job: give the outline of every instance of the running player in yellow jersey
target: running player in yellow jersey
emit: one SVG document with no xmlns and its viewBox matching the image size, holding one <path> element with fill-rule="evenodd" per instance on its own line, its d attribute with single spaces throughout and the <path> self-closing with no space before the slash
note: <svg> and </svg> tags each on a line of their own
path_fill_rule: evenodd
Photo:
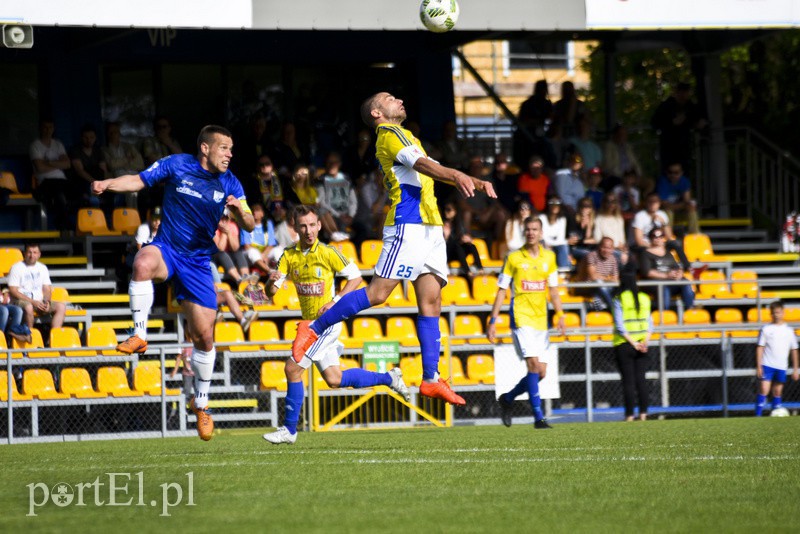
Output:
<svg viewBox="0 0 800 534">
<path fill-rule="evenodd" d="M 448 267 L 441 220 L 433 190 L 435 179 L 455 186 L 464 197 L 471 197 L 480 192 L 496 199 L 491 183 L 471 177 L 457 170 L 442 166 L 427 156 L 418 139 L 401 126 L 406 117 L 403 101 L 383 91 L 366 99 L 361 106 L 361 117 L 366 124 L 377 131 L 376 153 L 391 203 L 384 228 L 382 251 L 375 268 L 375 273 L 367 288 L 349 293 L 316 320 L 299 322 L 297 336 L 292 346 L 294 361 L 301 361 L 306 351 L 327 328 L 369 307 L 383 303 L 400 281 L 407 280 L 413 283 L 418 303 L 417 333 L 420 343 L 423 368 L 423 382 L 420 387 L 420 394 L 460 405 L 466 404 L 438 375 L 440 344 L 439 318 L 441 311 L 441 289 L 447 282 Z"/>
<path fill-rule="evenodd" d="M 301 307 L 302 318 L 308 320 L 316 317 L 324 312 L 343 296 L 352 292 L 363 281 L 359 269 L 336 249 L 318 241 L 318 235 L 321 225 L 315 207 L 300 205 L 294 209 L 294 225 L 299 237 L 299 243 L 285 250 L 278 263 L 277 270 L 270 274 L 266 288 L 268 296 L 274 295 L 287 277 L 294 281 Z M 338 363 L 344 347 L 338 339 L 342 328 L 341 323 L 336 323 L 325 329 L 297 363 L 293 358 L 286 359 L 285 370 L 288 381 L 284 422 L 275 432 L 264 434 L 263 438 L 274 444 L 293 443 L 297 440 L 297 426 L 304 398 L 302 378 L 303 372 L 315 362 L 327 384 L 332 388 L 347 387 L 359 388 L 386 385 L 409 401 L 409 392 L 403 380 L 400 368 L 396 367 L 386 373 L 378 373 L 356 368 L 342 371 Z M 334 280 L 335 275 L 347 278 L 347 282 L 339 293 L 335 293 Z"/>
<path fill-rule="evenodd" d="M 510 311 L 512 334 L 517 354 L 526 361 L 528 372 L 511 391 L 501 395 L 498 400 L 501 407 L 503 425 L 511 426 L 511 409 L 514 398 L 527 391 L 535 419 L 534 427 L 538 429 L 551 428 L 543 415 L 539 394 L 538 382 L 546 374 L 546 353 L 549 343 L 547 317 L 547 302 L 545 290 L 549 288 L 551 302 L 555 311 L 555 318 L 560 333 L 565 334 L 564 318 L 557 286 L 558 280 L 555 254 L 541 245 L 542 233 L 542 222 L 537 218 L 529 217 L 524 220 L 524 235 L 526 242 L 522 248 L 508 254 L 498 281 L 498 289 L 487 328 L 487 336 L 491 343 L 496 343 L 496 321 L 508 288 L 512 288 Z"/>
</svg>

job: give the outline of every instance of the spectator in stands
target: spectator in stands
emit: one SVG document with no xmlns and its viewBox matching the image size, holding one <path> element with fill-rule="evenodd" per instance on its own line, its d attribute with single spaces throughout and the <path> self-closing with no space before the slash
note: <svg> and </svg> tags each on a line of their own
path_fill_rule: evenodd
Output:
<svg viewBox="0 0 800 534">
<path fill-rule="evenodd" d="M 518 114 L 519 122 L 526 127 L 536 137 L 544 137 L 548 123 L 552 120 L 553 112 L 553 105 L 549 98 L 548 89 L 548 84 L 546 80 L 539 80 L 534 85 L 534 89 L 532 95 L 521 104 Z"/>
<path fill-rule="evenodd" d="M 442 136 L 437 146 L 441 155 L 440 163 L 445 166 L 461 170 L 467 170 L 470 160 L 465 142 L 458 137 L 456 123 L 453 121 L 446 121 L 443 125 L 442 132 Z"/>
<path fill-rule="evenodd" d="M 618 123 L 613 128 L 611 134 L 611 138 L 604 144 L 602 166 L 608 178 L 617 181 L 621 181 L 627 171 L 633 171 L 637 177 L 643 172 L 640 164 L 633 148 L 628 141 L 628 133 L 627 128 L 623 125 Z M 607 184 L 615 187 L 617 184 Z"/>
<path fill-rule="evenodd" d="M 520 176 L 518 183 L 518 191 L 522 194 L 526 196 L 536 213 L 544 213 L 546 210 L 548 196 L 552 194 L 551 185 L 551 181 L 544 172 L 544 160 L 539 156 L 532 156 L 528 163 L 528 171 Z"/>
<path fill-rule="evenodd" d="M 16 263 L 10 269 L 7 280 L 11 301 L 15 305 L 23 308 L 24 320 L 25 324 L 29 329 L 33 328 L 35 316 L 52 315 L 51 328 L 60 328 L 63 324 L 66 311 L 66 306 L 64 302 L 55 302 L 51 301 L 52 286 L 48 268 L 40 262 L 41 250 L 38 243 L 26 243 L 23 252 L 23 260 Z"/>
<path fill-rule="evenodd" d="M 572 145 L 583 158 L 585 167 L 590 168 L 598 167 L 602 161 L 602 150 L 598 144 L 592 139 L 592 125 L 591 120 L 585 116 L 577 123 L 576 135 L 567 139 L 568 143 Z"/>
<path fill-rule="evenodd" d="M 455 203 L 451 201 L 447 201 L 443 204 L 441 212 L 443 224 L 443 231 L 446 244 L 447 262 L 457 261 L 460 267 L 459 274 L 471 280 L 474 273 L 479 275 L 483 274 L 483 269 L 479 254 L 472 237 L 465 228 Z M 472 267 L 468 264 L 467 257 L 472 255 Z"/>
<path fill-rule="evenodd" d="M 756 375 L 759 380 L 759 389 L 756 402 L 755 415 L 761 416 L 766 405 L 766 400 L 771 388 L 773 398 L 771 407 L 773 411 L 782 407 L 782 395 L 787 373 L 789 355 L 793 366 L 792 381 L 797 382 L 800 378 L 798 355 L 798 341 L 793 328 L 785 323 L 785 319 L 783 302 L 779 300 L 770 304 L 771 320 L 770 324 L 763 326 L 760 330 L 756 348 Z"/>
<path fill-rule="evenodd" d="M 569 223 L 568 218 L 562 211 L 562 202 L 558 196 L 553 196 L 548 200 L 546 213 L 541 214 L 538 216 L 542 224 L 542 240 L 544 245 L 555 253 L 558 269 L 568 271 L 572 269 L 572 262 L 569 252 L 569 247 L 570 243 L 567 237 Z M 571 239 L 573 243 L 577 243 L 577 236 L 573 236 Z"/>
<path fill-rule="evenodd" d="M 592 199 L 585 197 L 579 201 L 578 210 L 574 218 L 574 225 L 568 229 L 568 240 L 570 244 L 570 254 L 576 261 L 580 260 L 590 252 L 595 249 L 598 242 L 595 238 L 596 231 L 595 226 L 595 212 Z"/>
<path fill-rule="evenodd" d="M 479 235 L 493 243 L 502 239 L 504 235 L 505 224 L 508 214 L 497 200 L 484 195 L 475 195 L 465 198 L 459 195 L 455 197 L 451 194 L 452 198 L 458 198 L 458 206 L 463 218 L 464 226 L 468 230 L 473 229 L 480 233 Z M 487 176 L 486 168 L 481 156 L 474 156 L 469 159 L 469 166 L 467 174 L 472 177 L 492 183 L 491 176 Z"/>
<path fill-rule="evenodd" d="M 41 120 L 39 126 L 40 134 L 39 138 L 31 143 L 29 153 L 35 174 L 36 186 L 34 193 L 37 199 L 44 204 L 49 221 L 54 228 L 62 230 L 74 228 L 75 206 L 65 171 L 71 168 L 71 163 L 64 146 L 59 140 L 53 137 L 55 126 L 53 120 L 45 118 Z"/>
<path fill-rule="evenodd" d="M 388 198 L 387 193 L 382 183 L 382 173 L 376 169 L 367 174 L 361 174 L 356 183 L 357 208 L 352 227 L 353 231 L 351 239 L 358 249 L 363 241 L 367 239 L 381 239 L 385 216 L 384 211 Z"/>
<path fill-rule="evenodd" d="M 100 148 L 96 145 L 97 135 L 94 126 L 90 124 L 86 124 L 81 127 L 80 134 L 80 143 L 72 148 L 69 154 L 71 161 L 73 178 L 72 182 L 76 192 L 79 196 L 81 205 L 85 207 L 90 205 L 96 207 L 101 205 L 101 199 L 92 196 L 90 187 L 91 183 L 97 180 L 103 180 L 109 177 L 108 168 Z M 124 204 L 124 195 L 109 195 L 102 198 L 102 206 L 107 220 L 111 220 L 113 208 Z"/>
<path fill-rule="evenodd" d="M 506 222 L 505 231 L 505 240 L 501 245 L 499 257 L 505 257 L 506 253 L 512 251 L 517 250 L 525 244 L 524 229 L 524 222 L 528 217 L 532 215 L 531 203 L 523 200 L 519 204 L 518 208 Z"/>
<path fill-rule="evenodd" d="M 342 170 L 356 182 L 360 176 L 369 174 L 377 169 L 377 162 L 375 144 L 372 133 L 368 128 L 364 128 L 358 131 L 356 138 L 356 143 L 350 146 L 344 153 L 342 164 Z"/>
<path fill-rule="evenodd" d="M 661 200 L 661 205 L 670 217 L 671 223 L 674 227 L 676 212 L 685 214 L 687 221 L 687 228 L 689 233 L 699 233 L 699 223 L 698 219 L 696 201 L 692 199 L 691 190 L 691 183 L 685 175 L 681 162 L 672 162 L 665 167 L 664 174 L 656 181 L 656 190 Z"/>
<path fill-rule="evenodd" d="M 660 196 L 654 192 L 647 195 L 645 202 L 645 208 L 636 213 L 632 225 L 634 236 L 634 242 L 631 248 L 638 252 L 653 245 L 648 237 L 652 230 L 657 228 L 662 229 L 666 241 L 665 245 L 668 250 L 677 253 L 684 271 L 691 272 L 693 279 L 698 279 L 701 273 L 707 269 L 707 264 L 692 269 L 691 264 L 686 256 L 682 245 L 675 237 L 669 222 L 668 216 L 660 207 Z"/>
<path fill-rule="evenodd" d="M 137 252 L 144 246 L 152 242 L 156 235 L 161 224 L 162 216 L 162 211 L 160 206 L 155 206 L 148 214 L 147 220 L 138 227 L 132 244 L 128 249 L 126 255 L 126 263 L 128 267 L 132 269 L 133 265 L 133 261 Z"/>
<path fill-rule="evenodd" d="M 210 267 L 215 289 L 217 310 L 215 322 L 219 322 L 224 320 L 224 313 L 221 308 L 226 305 L 237 322 L 242 326 L 243 332 L 247 333 L 253 321 L 258 318 L 258 312 L 254 310 L 243 312 L 240 305 L 240 299 L 244 305 L 254 306 L 256 303 L 247 295 L 252 294 L 248 290 L 253 285 L 258 283 L 253 279 L 248 279 L 249 284 L 245 290 L 246 294 L 239 294 L 237 290 L 232 290 L 228 285 L 222 282 L 220 275 L 215 265 L 211 262 Z M 267 298 L 260 286 L 256 286 L 259 290 L 263 299 L 257 303 L 262 304 L 267 303 Z"/>
<path fill-rule="evenodd" d="M 563 135 L 562 130 L 562 124 L 552 123 L 548 129 L 545 141 L 548 148 L 548 153 L 551 155 L 552 161 L 544 160 L 549 170 L 554 171 L 562 167 L 565 158 L 569 151 L 569 144 Z"/>
<path fill-rule="evenodd" d="M 278 244 L 275 235 L 274 221 L 265 217 L 264 207 L 259 203 L 254 203 L 251 208 L 255 223 L 254 229 L 248 233 L 245 229 L 241 229 L 239 238 L 240 248 L 234 253 L 237 264 L 247 263 L 251 271 L 260 271 L 260 275 L 267 275 L 270 271 L 269 260 L 272 249 Z"/>
<path fill-rule="evenodd" d="M 631 220 L 639 210 L 641 205 L 641 191 L 639 187 L 639 175 L 634 171 L 629 169 L 623 173 L 621 184 L 614 187 L 612 191 L 617 197 L 623 216 L 626 220 Z"/>
<path fill-rule="evenodd" d="M 659 105 L 652 119 L 652 125 L 659 135 L 660 161 L 664 164 L 675 161 L 680 162 L 684 169 L 689 169 L 691 165 L 693 142 L 693 131 L 705 129 L 707 122 L 699 106 L 691 100 L 691 87 L 688 83 L 682 82 L 677 84 L 674 93 Z"/>
<path fill-rule="evenodd" d="M 561 128 L 561 133 L 566 140 L 575 135 L 578 125 L 583 118 L 588 116 L 588 111 L 584 102 L 578 98 L 573 82 L 569 81 L 564 81 L 561 87 L 561 99 L 555 103 L 553 111 L 553 123 L 558 124 Z"/>
<path fill-rule="evenodd" d="M 271 159 L 268 155 L 262 155 L 258 158 L 257 165 L 257 169 L 255 175 L 255 179 L 258 183 L 260 192 L 260 201 L 267 211 L 271 211 L 273 202 L 282 202 L 285 200 L 284 193 L 284 185 L 279 176 L 275 173 L 273 163 Z"/>
<path fill-rule="evenodd" d="M 667 235 L 664 228 L 655 227 L 648 234 L 650 245 L 640 255 L 639 261 L 640 265 L 640 276 L 645 279 L 663 281 L 667 282 L 660 286 L 664 309 L 671 307 L 671 299 L 673 292 L 677 289 L 680 293 L 685 309 L 689 309 L 693 307 L 695 295 L 691 285 L 684 275 L 684 271 L 675 259 L 666 245 Z M 658 294 L 654 290 L 652 294 Z"/>
<path fill-rule="evenodd" d="M 276 249 L 284 249 L 298 242 L 299 237 L 297 233 L 294 229 L 294 222 L 287 215 L 287 211 L 282 201 L 273 203 L 272 217 L 275 222 L 275 229 L 276 239 L 278 243 Z"/>
<path fill-rule="evenodd" d="M 545 376 L 548 362 L 548 346 L 547 293 L 555 313 L 552 320 L 562 335 L 566 334 L 564 316 L 558 289 L 558 276 L 553 264 L 553 254 L 541 246 L 542 229 L 538 218 L 530 217 L 525 220 L 525 233 L 526 242 L 524 248 L 509 254 L 504 263 L 503 270 L 498 279 L 498 289 L 488 321 L 486 332 L 490 344 L 496 343 L 496 320 L 505 299 L 506 290 L 513 284 L 512 314 L 514 318 L 512 334 L 518 358 L 525 360 L 527 372 L 511 390 L 498 397 L 503 425 L 509 427 L 512 423 L 512 405 L 516 397 L 527 392 L 534 416 L 534 429 L 552 429 L 544 417 L 539 396 L 539 380 Z"/>
<path fill-rule="evenodd" d="M 273 149 L 271 153 L 274 165 L 277 170 L 279 176 L 286 178 L 292 177 L 299 164 L 304 161 L 309 161 L 308 156 L 298 143 L 295 125 L 293 122 L 287 122 L 282 125 L 280 137 Z"/>
<path fill-rule="evenodd" d="M 322 217 L 323 221 L 328 223 L 330 239 L 334 241 L 343 241 L 350 238 L 348 230 L 352 223 L 357 210 L 357 201 L 356 192 L 352 185 L 350 178 L 341 171 L 341 158 L 338 152 L 329 152 L 325 162 L 325 172 L 320 176 L 317 193 L 321 213 L 327 215 Z"/>
<path fill-rule="evenodd" d="M 500 204 L 509 214 L 514 213 L 515 209 L 522 197 L 518 187 L 519 176 L 517 167 L 509 165 L 508 157 L 504 152 L 495 154 L 494 161 L 490 175 L 497 194 L 497 199 Z"/>
<path fill-rule="evenodd" d="M 573 213 L 577 210 L 578 201 L 585 196 L 585 185 L 583 179 L 582 173 L 584 166 L 583 157 L 575 153 L 567 157 L 567 162 L 565 167 L 557 171 L 554 181 L 555 192 L 559 196 L 567 211 Z"/>
<path fill-rule="evenodd" d="M 301 163 L 295 167 L 291 177 L 289 190 L 286 191 L 286 199 L 291 206 L 302 205 L 318 206 L 318 194 L 316 188 L 311 184 L 310 171 L 308 165 Z"/>
<path fill-rule="evenodd" d="M 625 227 L 625 223 L 617 196 L 613 193 L 606 193 L 603 198 L 602 205 L 595 221 L 595 239 L 599 242 L 601 238 L 610 238 L 612 241 L 615 255 L 622 264 L 627 263 L 627 243 Z"/>
<path fill-rule="evenodd" d="M 624 272 L 621 277 L 619 292 L 613 302 L 614 334 L 613 339 L 614 351 L 622 380 L 625 410 L 625 421 L 634 421 L 635 407 L 638 399 L 639 420 L 647 420 L 649 401 L 649 392 L 646 379 L 646 372 L 649 366 L 648 343 L 652 334 L 651 303 L 649 296 L 637 288 L 635 272 Z"/>
<path fill-rule="evenodd" d="M 121 134 L 121 127 L 119 122 L 108 122 L 106 125 L 106 144 L 102 149 L 103 158 L 108 168 L 108 172 L 111 177 L 118 177 L 123 175 L 136 174 L 145 168 L 142 156 L 135 146 L 129 143 L 122 141 Z M 130 193 L 125 195 L 126 199 L 126 206 L 134 208 L 137 206 L 137 193 Z"/>
<path fill-rule="evenodd" d="M 22 325 L 22 321 L 24 314 L 23 309 L 19 306 L 12 304 L 11 301 L 10 291 L 5 287 L 0 295 L 0 332 L 8 335 L 19 341 L 26 342 L 31 342 L 31 334 L 27 325 Z"/>
<path fill-rule="evenodd" d="M 148 167 L 157 161 L 172 154 L 179 154 L 183 153 L 180 145 L 176 139 L 171 136 L 172 128 L 170 120 L 163 116 L 157 116 L 153 122 L 154 136 L 143 139 L 142 151 L 145 163 Z"/>
<path fill-rule="evenodd" d="M 589 171 L 587 177 L 587 186 L 585 196 L 591 199 L 594 209 L 599 210 L 601 206 L 603 197 L 605 193 L 601 187 L 601 183 L 603 180 L 603 175 L 602 170 L 598 167 L 592 167 Z"/>
<path fill-rule="evenodd" d="M 596 250 L 590 252 L 580 261 L 575 279 L 576 282 L 594 282 L 619 283 L 619 263 L 614 254 L 614 248 L 612 239 L 604 236 Z M 612 309 L 613 288 L 600 286 L 595 288 L 579 288 L 574 291 L 578 295 L 585 296 L 593 299 L 590 305 L 593 310 Z"/>
<path fill-rule="evenodd" d="M 259 164 L 262 156 L 268 156 L 268 152 L 272 147 L 272 142 L 267 132 L 267 119 L 263 112 L 257 111 L 247 119 L 247 128 L 241 128 L 245 131 L 241 137 L 237 137 L 236 150 L 236 156 L 232 161 L 232 165 L 235 161 L 234 173 L 242 179 L 242 183 L 249 204 L 264 201 L 260 194 L 262 192 L 260 182 L 249 179 L 260 172 Z"/>
</svg>

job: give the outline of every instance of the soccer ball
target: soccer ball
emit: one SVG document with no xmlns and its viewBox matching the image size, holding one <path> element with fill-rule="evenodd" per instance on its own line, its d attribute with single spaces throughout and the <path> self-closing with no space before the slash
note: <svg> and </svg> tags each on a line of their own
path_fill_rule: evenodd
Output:
<svg viewBox="0 0 800 534">
<path fill-rule="evenodd" d="M 773 409 L 770 414 L 770 416 L 775 417 L 788 417 L 790 414 L 788 410 L 783 407 L 780 407 Z"/>
<path fill-rule="evenodd" d="M 430 31 L 438 33 L 446 32 L 452 30 L 458 20 L 459 12 L 459 6 L 456 0 L 423 0 L 420 5 L 420 19 L 424 26 Z"/>
</svg>

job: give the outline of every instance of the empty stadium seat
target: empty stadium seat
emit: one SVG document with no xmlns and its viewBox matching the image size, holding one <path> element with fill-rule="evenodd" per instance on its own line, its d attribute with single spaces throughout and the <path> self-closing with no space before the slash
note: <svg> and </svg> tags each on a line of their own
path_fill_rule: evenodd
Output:
<svg viewBox="0 0 800 534">
<path fill-rule="evenodd" d="M 475 246 L 478 252 L 478 255 L 484 268 L 499 267 L 503 265 L 503 261 L 495 259 L 490 256 L 489 250 L 486 241 L 481 238 L 473 238 L 472 242 Z"/>
<path fill-rule="evenodd" d="M 383 244 L 381 240 L 371 240 L 369 239 L 362 242 L 360 252 L 360 256 L 363 268 L 368 269 L 374 269 L 381 252 Z"/>
<path fill-rule="evenodd" d="M 283 340 L 292 341 L 295 339 L 297 331 L 297 325 L 300 320 L 292 319 L 288 319 L 284 322 L 283 329 Z"/>
<path fill-rule="evenodd" d="M 708 311 L 704 309 L 691 309 L 685 311 L 683 315 L 683 324 L 687 326 L 692 325 L 711 325 L 711 319 Z M 721 333 L 717 332 L 715 337 L 714 332 L 705 332 L 702 337 L 697 329 L 680 332 L 669 332 L 665 333 L 665 339 L 694 339 L 699 337 L 708 338 L 719 337 Z"/>
<path fill-rule="evenodd" d="M 12 349 L 21 349 L 25 350 L 30 349 L 40 349 L 45 348 L 40 329 L 34 328 L 31 331 L 31 342 L 24 342 L 20 341 L 15 338 L 12 338 Z M 46 351 L 42 352 L 26 352 L 27 356 L 31 358 L 39 358 L 58 357 L 60 353 L 51 351 Z"/>
<path fill-rule="evenodd" d="M 739 270 L 731 272 L 731 292 L 738 298 L 756 298 L 758 291 L 758 276 L 756 272 L 751 270 Z"/>
<path fill-rule="evenodd" d="M 607 330 L 607 333 L 590 335 L 590 341 L 594 341 L 598 340 L 605 341 L 612 341 L 613 322 L 613 318 L 610 312 L 606 311 L 591 311 L 586 314 L 585 324 L 587 328 L 602 328 Z"/>
<path fill-rule="evenodd" d="M 766 324 L 772 321 L 772 314 L 770 309 L 766 307 L 759 309 L 754 307 L 748 309 L 747 314 L 747 322 L 752 323 L 762 323 Z"/>
<path fill-rule="evenodd" d="M 439 359 L 438 371 L 441 377 L 446 380 L 450 380 L 454 386 L 467 385 L 472 385 L 478 383 L 475 381 L 470 379 L 465 375 L 463 365 L 459 357 L 455 356 L 450 357 L 450 361 L 443 357 Z"/>
<path fill-rule="evenodd" d="M 787 322 L 800 322 L 800 308 L 792 307 L 784 307 L 784 320 Z"/>
<path fill-rule="evenodd" d="M 709 283 L 697 284 L 698 290 L 697 297 L 703 299 L 718 298 L 716 299 L 729 298 L 737 298 L 731 291 L 727 283 L 725 274 L 721 271 L 705 271 L 700 276 L 700 281 Z"/>
<path fill-rule="evenodd" d="M 79 334 L 75 328 L 66 326 L 68 327 L 52 328 L 50 334 L 50 347 L 54 349 L 77 348 L 82 347 Z M 67 356 L 83 357 L 86 356 L 96 356 L 98 352 L 91 350 L 87 350 L 71 350 L 61 351 Z"/>
<path fill-rule="evenodd" d="M 0 370 L 0 402 L 8 402 L 8 375 L 6 370 Z M 31 400 L 32 396 L 28 394 L 19 392 L 15 381 L 12 376 L 11 382 L 12 392 L 12 400 L 17 401 L 24 401 Z"/>
<path fill-rule="evenodd" d="M 341 241 L 337 242 L 330 242 L 329 246 L 338 250 L 346 259 L 350 260 L 357 265 L 360 265 L 360 263 L 356 248 L 354 243 L 350 241 Z"/>
<path fill-rule="evenodd" d="M 511 328 L 510 317 L 508 313 L 499 313 L 496 320 L 495 324 L 496 332 L 497 337 L 503 342 L 511 342 Z"/>
<path fill-rule="evenodd" d="M 689 261 L 698 261 L 705 262 L 714 261 L 713 257 L 714 253 L 709 236 L 701 233 L 689 234 L 685 235 L 683 242 L 684 251 Z"/>
<path fill-rule="evenodd" d="M 132 390 L 129 386 L 128 380 L 124 368 L 113 366 L 99 368 L 97 372 L 97 390 L 101 392 L 107 393 L 115 397 L 140 397 L 144 395 L 142 392 Z"/>
<path fill-rule="evenodd" d="M 86 336 L 86 347 L 109 347 L 100 351 L 100 354 L 107 356 L 117 356 L 121 354 L 116 349 L 117 343 L 116 334 L 113 328 L 100 324 L 93 324 L 87 329 Z"/>
<path fill-rule="evenodd" d="M 720 308 L 716 310 L 714 315 L 715 323 L 721 327 L 731 324 L 740 324 L 744 322 L 744 317 L 741 311 L 736 308 Z M 758 331 L 740 328 L 732 329 L 727 331 L 730 337 L 735 337 L 750 338 L 758 335 Z"/>
<path fill-rule="evenodd" d="M 245 342 L 244 335 L 241 324 L 235 321 L 220 321 L 215 323 L 215 331 L 214 338 L 217 349 L 222 351 L 241 352 L 255 351 L 259 349 L 258 345 L 230 345 L 233 343 Z"/>
<path fill-rule="evenodd" d="M 421 356 L 404 356 L 406 357 L 401 357 L 399 366 L 402 372 L 404 382 L 409 386 L 419 386 L 422 381 L 422 375 L 423 369 Z"/>
<path fill-rule="evenodd" d="M 284 362 L 277 360 L 268 360 L 263 362 L 262 363 L 261 368 L 259 389 L 264 390 L 275 389 L 279 391 L 287 391 L 287 380 L 284 371 Z"/>
<path fill-rule="evenodd" d="M 20 249 L 14 248 L 0 248 L 0 276 L 6 276 L 9 272 L 11 267 L 16 263 L 23 260 L 23 255 Z"/>
<path fill-rule="evenodd" d="M 494 363 L 492 356 L 485 354 L 473 354 L 468 357 L 466 366 L 468 378 L 473 381 L 484 384 L 494 384 L 495 380 Z"/>
<path fill-rule="evenodd" d="M 106 398 L 108 394 L 94 390 L 89 373 L 86 368 L 63 368 L 60 373 L 60 385 L 61 393 L 81 399 L 92 398 Z"/>
<path fill-rule="evenodd" d="M 65 400 L 70 398 L 69 394 L 60 393 L 56 390 L 52 374 L 48 369 L 27 369 L 23 372 L 22 387 L 24 393 L 35 397 L 41 400 Z"/>
<path fill-rule="evenodd" d="M 149 362 L 140 362 L 134 369 L 134 379 L 133 377 L 134 390 L 153 396 L 160 396 L 162 389 L 162 378 L 160 365 L 154 365 Z M 167 388 L 165 392 L 166 396 L 171 396 L 180 395 L 181 389 L 173 389 Z"/>
<path fill-rule="evenodd" d="M 464 277 L 458 276 L 449 276 L 447 285 L 441 289 L 442 306 L 455 305 L 472 305 L 477 303 L 472 298 L 469 291 L 469 286 L 467 281 Z"/>
<path fill-rule="evenodd" d="M 249 341 L 258 342 L 262 343 L 262 347 L 266 350 L 283 350 L 288 349 L 290 345 L 285 343 L 279 344 L 268 342 L 276 342 L 281 340 L 281 338 L 276 323 L 270 320 L 257 320 L 252 323 L 248 332 Z"/>
<path fill-rule="evenodd" d="M 0 188 L 7 189 L 13 194 L 18 194 L 19 190 L 16 178 L 12 172 L 3 170 L 5 171 L 0 171 Z"/>
<path fill-rule="evenodd" d="M 299 299 L 297 292 L 296 287 L 294 282 L 290 280 L 285 280 L 284 287 L 283 291 L 285 291 L 288 298 L 287 299 L 286 308 L 289 310 L 297 311 L 301 310 Z"/>
<path fill-rule="evenodd" d="M 384 337 L 380 323 L 376 317 L 356 317 L 353 321 L 351 329 L 351 336 L 349 344 L 350 347 L 358 347 L 362 345 L 364 341 L 378 340 L 382 340 Z"/>
<path fill-rule="evenodd" d="M 457 345 L 466 343 L 473 344 L 487 344 L 489 341 L 484 334 L 483 321 L 477 315 L 471 314 L 460 314 L 455 317 L 453 328 L 452 336 L 473 336 L 473 338 L 468 340 L 462 339 L 451 339 L 451 345 Z"/>
<path fill-rule="evenodd" d="M 123 235 L 119 231 L 109 230 L 104 213 L 101 209 L 93 208 L 80 208 L 78 212 L 77 221 L 77 235 L 107 236 L 118 236 Z"/>
<path fill-rule="evenodd" d="M 497 283 L 497 277 L 493 275 L 475 276 L 472 282 L 472 290 L 473 300 L 478 304 L 493 304 L 495 300 L 498 288 Z M 509 305 L 511 290 L 506 290 L 504 297 L 504 303 Z"/>
<path fill-rule="evenodd" d="M 404 316 L 395 316 L 387 318 L 386 329 L 386 338 L 389 340 L 397 340 L 403 346 L 419 346 L 419 341 L 417 336 L 415 320 L 410 317 Z"/>
<path fill-rule="evenodd" d="M 112 216 L 112 222 L 113 230 L 125 235 L 135 235 L 141 223 L 141 219 L 137 210 L 124 207 L 119 207 L 114 209 Z"/>
</svg>

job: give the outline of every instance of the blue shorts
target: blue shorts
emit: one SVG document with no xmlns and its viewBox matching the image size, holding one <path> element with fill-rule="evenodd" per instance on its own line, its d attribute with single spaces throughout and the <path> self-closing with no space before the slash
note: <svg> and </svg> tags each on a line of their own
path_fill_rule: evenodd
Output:
<svg viewBox="0 0 800 534">
<path fill-rule="evenodd" d="M 781 383 L 785 383 L 787 371 L 766 366 L 762 365 L 762 381 Z"/>
<path fill-rule="evenodd" d="M 217 299 L 214 282 L 210 268 L 210 257 L 203 255 L 188 257 L 180 255 L 173 251 L 169 245 L 160 242 L 150 244 L 159 248 L 168 270 L 168 275 L 167 279 L 172 281 L 175 297 L 178 302 L 185 300 L 192 302 L 204 307 L 217 310 Z"/>
</svg>

